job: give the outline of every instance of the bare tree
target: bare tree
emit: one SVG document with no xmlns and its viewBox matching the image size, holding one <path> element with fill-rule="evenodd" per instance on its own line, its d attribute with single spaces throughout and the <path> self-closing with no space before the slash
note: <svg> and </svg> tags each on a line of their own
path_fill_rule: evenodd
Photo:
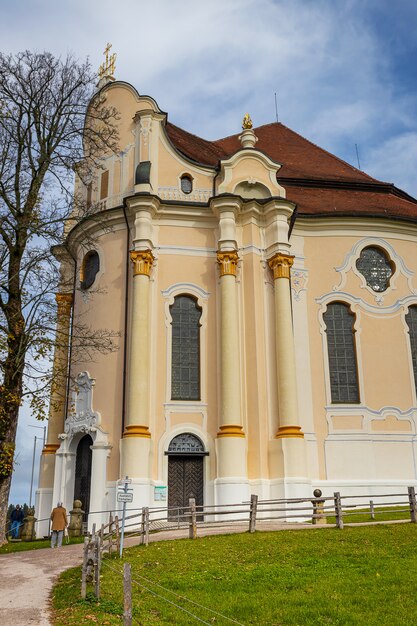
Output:
<svg viewBox="0 0 417 626">
<path fill-rule="evenodd" d="M 18 413 L 26 395 L 36 416 L 43 417 L 51 384 L 51 353 L 54 344 L 55 294 L 59 280 L 58 266 L 50 252 L 51 246 L 62 242 L 64 226 L 84 218 L 88 210 L 83 198 L 74 193 L 74 170 L 82 181 L 88 181 L 92 171 L 100 166 L 100 156 L 117 148 L 117 111 L 105 104 L 105 100 L 95 93 L 95 77 L 88 62 L 79 62 L 70 55 L 65 58 L 56 58 L 48 53 L 32 53 L 27 51 L 14 55 L 0 54 L 0 544 L 4 541 L 7 504 L 13 468 Z M 80 326 L 79 335 L 91 351 L 113 349 L 111 332 L 97 331 L 90 337 L 87 329 Z"/>
</svg>

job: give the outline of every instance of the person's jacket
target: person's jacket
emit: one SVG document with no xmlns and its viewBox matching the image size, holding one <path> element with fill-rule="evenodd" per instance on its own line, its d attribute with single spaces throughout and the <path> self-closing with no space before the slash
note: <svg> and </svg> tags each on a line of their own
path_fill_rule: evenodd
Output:
<svg viewBox="0 0 417 626">
<path fill-rule="evenodd" d="M 57 507 L 53 509 L 51 514 L 52 526 L 52 531 L 63 531 L 68 524 L 67 520 L 66 509 L 63 507 Z"/>
<path fill-rule="evenodd" d="M 13 509 L 10 519 L 11 519 L 11 522 L 22 522 L 24 518 L 23 510 L 21 509 Z"/>
</svg>

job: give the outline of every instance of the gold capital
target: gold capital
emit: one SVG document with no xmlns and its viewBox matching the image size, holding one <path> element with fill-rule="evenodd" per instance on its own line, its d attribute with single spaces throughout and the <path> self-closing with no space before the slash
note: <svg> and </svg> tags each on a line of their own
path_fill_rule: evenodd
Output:
<svg viewBox="0 0 417 626">
<path fill-rule="evenodd" d="M 232 424 L 220 426 L 219 432 L 217 434 L 217 438 L 226 437 L 245 437 L 245 433 L 243 431 L 243 427 L 240 425 Z"/>
<path fill-rule="evenodd" d="M 148 426 L 144 425 L 127 425 L 123 433 L 123 438 L 130 437 L 135 437 L 150 438 L 151 436 Z"/>
<path fill-rule="evenodd" d="M 235 251 L 227 251 L 229 252 L 217 251 L 217 261 L 219 265 L 220 269 L 220 277 L 227 275 L 231 275 L 236 276 L 236 270 L 239 259 L 238 253 Z"/>
<path fill-rule="evenodd" d="M 150 277 L 152 265 L 153 265 L 154 257 L 150 249 L 142 251 L 130 251 L 130 258 L 133 264 L 133 275 L 145 275 Z"/>
<path fill-rule="evenodd" d="M 304 438 L 304 434 L 301 430 L 301 426 L 281 426 L 278 430 L 277 434 L 276 434 L 275 438 Z"/>
<path fill-rule="evenodd" d="M 268 260 L 268 266 L 272 269 L 273 273 L 274 280 L 280 278 L 285 278 L 290 279 L 290 269 L 294 262 L 294 256 L 282 253 L 276 253 L 272 258 Z"/>
<path fill-rule="evenodd" d="M 55 297 L 58 307 L 58 316 L 69 316 L 71 312 L 71 308 L 73 303 L 73 293 L 57 293 Z"/>
</svg>

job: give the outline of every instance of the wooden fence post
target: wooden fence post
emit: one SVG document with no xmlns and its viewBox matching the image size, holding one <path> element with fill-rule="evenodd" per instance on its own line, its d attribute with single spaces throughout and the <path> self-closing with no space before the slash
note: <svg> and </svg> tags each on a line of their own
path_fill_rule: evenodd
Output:
<svg viewBox="0 0 417 626">
<path fill-rule="evenodd" d="M 141 536 L 140 543 L 143 545 L 145 541 L 145 507 L 142 507 L 141 526 Z"/>
<path fill-rule="evenodd" d="M 118 555 L 120 551 L 120 538 L 119 523 L 118 516 L 115 516 L 115 525 L 116 545 L 116 551 Z"/>
<path fill-rule="evenodd" d="M 252 496 L 251 494 L 250 509 L 249 531 L 249 532 L 254 533 L 256 529 L 256 520 L 257 510 L 258 496 L 254 494 Z"/>
<path fill-rule="evenodd" d="M 132 594 L 131 571 L 131 565 L 125 561 L 124 566 L 124 575 L 123 579 L 124 597 L 124 603 L 123 626 L 132 626 Z"/>
<path fill-rule="evenodd" d="M 190 498 L 189 501 L 190 514 L 189 529 L 189 538 L 192 539 L 196 539 L 197 535 L 196 516 L 196 507 L 195 498 Z"/>
<path fill-rule="evenodd" d="M 373 500 L 370 500 L 370 516 L 373 521 L 375 518 L 375 513 L 374 504 Z"/>
<path fill-rule="evenodd" d="M 113 543 L 113 520 L 112 513 L 110 513 L 109 516 L 109 540 L 108 551 L 110 557 L 112 553 Z"/>
<path fill-rule="evenodd" d="M 87 570 L 89 545 L 89 537 L 84 537 L 83 560 L 82 570 L 81 591 L 81 597 L 85 600 L 86 596 Z"/>
<path fill-rule="evenodd" d="M 410 514 L 411 522 L 413 523 L 417 523 L 417 506 L 415 488 L 413 487 L 408 487 L 408 495 L 410 506 Z"/>
<path fill-rule="evenodd" d="M 149 543 L 149 508 L 147 507 L 145 507 L 145 542 L 144 540 L 145 545 L 148 545 Z"/>
<path fill-rule="evenodd" d="M 337 528 L 342 529 L 344 528 L 343 518 L 343 514 L 341 502 L 340 492 L 334 492 L 334 503 L 335 507 L 336 523 Z"/>
<path fill-rule="evenodd" d="M 100 539 L 96 536 L 95 540 L 94 549 L 94 569 L 95 585 L 95 589 L 94 593 L 96 598 L 100 598 L 100 578 L 101 562 Z"/>
</svg>

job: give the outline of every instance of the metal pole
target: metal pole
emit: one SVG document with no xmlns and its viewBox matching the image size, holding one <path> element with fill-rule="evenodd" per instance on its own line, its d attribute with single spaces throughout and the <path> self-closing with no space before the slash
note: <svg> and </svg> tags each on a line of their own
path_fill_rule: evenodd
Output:
<svg viewBox="0 0 417 626">
<path fill-rule="evenodd" d="M 34 439 L 34 444 L 32 462 L 31 480 L 30 487 L 30 489 L 29 508 L 31 508 L 32 504 L 32 491 L 33 487 L 34 469 L 35 458 L 36 448 L 37 436 L 35 436 Z"/>
<path fill-rule="evenodd" d="M 120 545 L 120 551 L 119 555 L 121 559 L 123 551 L 124 535 L 125 520 L 126 512 L 126 499 L 123 503 L 122 518 L 121 538 Z M 127 481 L 128 477 L 126 475 L 126 480 L 124 484 L 124 488 L 123 493 L 127 494 L 128 485 Z"/>
</svg>

